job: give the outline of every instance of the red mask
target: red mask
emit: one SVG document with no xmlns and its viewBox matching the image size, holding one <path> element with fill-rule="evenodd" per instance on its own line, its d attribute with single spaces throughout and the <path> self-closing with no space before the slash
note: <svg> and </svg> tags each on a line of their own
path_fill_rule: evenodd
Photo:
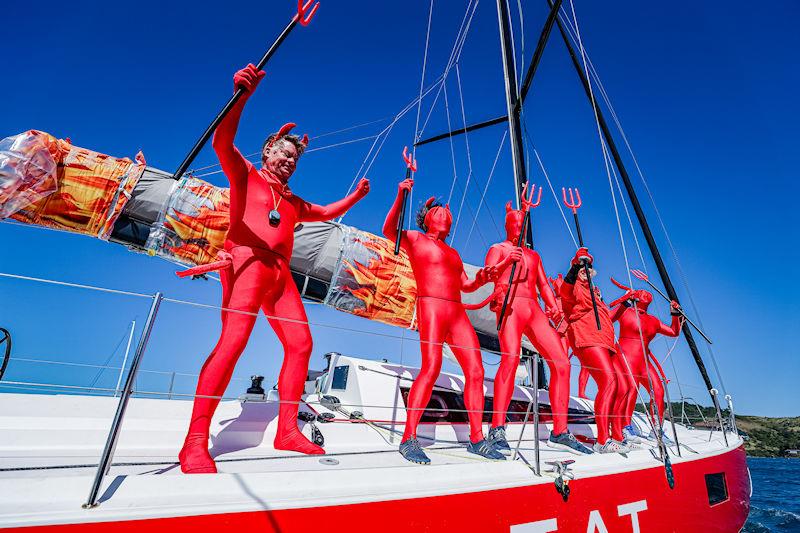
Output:
<svg viewBox="0 0 800 533">
<path fill-rule="evenodd" d="M 514 210 L 510 201 L 506 205 L 505 227 L 506 233 L 506 238 L 510 241 L 516 243 L 518 241 L 525 215 L 523 210 Z"/>
<path fill-rule="evenodd" d="M 436 199 L 432 197 L 427 200 L 425 205 L 429 208 L 424 218 L 424 224 L 426 229 L 426 233 L 431 234 L 436 234 L 443 240 L 449 234 L 452 224 L 452 213 L 450 212 L 449 205 L 430 207 Z"/>
</svg>

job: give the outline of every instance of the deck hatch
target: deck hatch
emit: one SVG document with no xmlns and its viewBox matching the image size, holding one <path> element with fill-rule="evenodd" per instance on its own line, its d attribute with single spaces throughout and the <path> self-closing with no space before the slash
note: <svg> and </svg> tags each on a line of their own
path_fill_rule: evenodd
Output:
<svg viewBox="0 0 800 533">
<path fill-rule="evenodd" d="M 712 506 L 727 501 L 729 497 L 725 475 L 724 473 L 705 474 L 705 480 L 707 491 L 709 504 Z"/>
</svg>

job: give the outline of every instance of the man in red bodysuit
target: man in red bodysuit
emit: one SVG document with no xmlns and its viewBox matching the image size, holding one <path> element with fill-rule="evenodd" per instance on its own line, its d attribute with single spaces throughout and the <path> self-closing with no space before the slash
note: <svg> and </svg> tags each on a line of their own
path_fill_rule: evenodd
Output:
<svg viewBox="0 0 800 533">
<path fill-rule="evenodd" d="M 409 461 L 421 464 L 429 464 L 430 460 L 422 449 L 416 436 L 417 426 L 430 399 L 431 393 L 442 364 L 442 343 L 447 342 L 461 366 L 465 378 L 464 401 L 467 410 L 470 429 L 470 441 L 467 450 L 490 459 L 501 460 L 506 458 L 482 435 L 482 420 L 484 401 L 484 374 L 478 338 L 461 301 L 461 292 L 473 292 L 490 280 L 495 273 L 495 268 L 479 269 L 475 280 L 468 280 L 459 253 L 444 242 L 452 225 L 452 216 L 448 206 L 436 205 L 431 197 L 417 214 L 417 224 L 424 232 L 402 230 L 401 245 L 409 257 L 417 286 L 417 310 L 422 358 L 422 367 L 408 394 L 405 430 L 399 451 Z M 403 200 L 403 191 L 412 191 L 413 179 L 407 179 L 400 183 L 397 196 L 384 222 L 383 233 L 390 240 L 397 240 L 397 227 Z"/>
<path fill-rule="evenodd" d="M 588 399 L 586 392 L 586 388 L 588 384 L 589 372 L 585 367 L 581 366 L 578 379 L 578 396 L 584 399 Z M 551 285 L 554 291 L 558 307 L 563 317 L 563 307 L 560 296 L 560 288 L 563 283 L 563 275 L 559 274 L 557 278 L 548 278 Z M 567 337 L 567 322 L 564 318 L 561 322 L 556 324 L 556 330 L 560 337 L 565 353 L 569 353 L 570 349 Z M 570 353 L 570 358 L 574 357 L 574 353 Z"/>
<path fill-rule="evenodd" d="M 597 441 L 593 449 L 600 453 L 623 453 L 630 450 L 621 442 L 621 434 L 615 439 L 609 438 L 609 431 L 617 387 L 617 382 L 613 357 L 616 352 L 614 337 L 614 331 L 609 308 L 601 300 L 599 290 L 595 287 L 598 314 L 600 319 L 601 329 L 597 328 L 588 281 L 585 272 L 584 263 L 588 264 L 591 275 L 594 275 L 593 258 L 583 246 L 576 253 L 571 262 L 571 267 L 560 288 L 562 303 L 568 324 L 567 336 L 575 354 L 597 384 L 598 392 L 595 401 L 595 417 L 597 429 Z"/>
<path fill-rule="evenodd" d="M 234 75 L 234 90 L 240 86 L 245 92 L 216 130 L 212 144 L 230 184 L 230 225 L 224 247 L 229 263 L 220 271 L 223 293 L 222 307 L 231 311 L 222 311 L 222 330 L 217 344 L 201 370 L 189 430 L 179 457 L 182 471 L 186 473 L 216 473 L 216 466 L 208 451 L 209 426 L 220 397 L 226 389 L 237 361 L 246 345 L 260 308 L 264 313 L 284 348 L 284 358 L 278 381 L 280 404 L 275 448 L 310 454 L 323 454 L 324 450 L 307 439 L 297 428 L 297 413 L 307 374 L 312 342 L 305 311 L 289 268 L 296 223 L 330 220 L 343 214 L 369 192 L 369 181 L 362 179 L 355 192 L 343 199 L 326 206 L 312 204 L 291 193 L 288 182 L 308 141 L 287 133 L 293 125 L 287 125 L 266 140 L 262 149 L 262 165 L 259 170 L 245 158 L 233 144 L 243 108 L 265 73 L 250 65 Z"/>
<path fill-rule="evenodd" d="M 626 439 L 631 442 L 639 442 L 641 437 L 631 423 L 636 401 L 638 386 L 644 386 L 649 391 L 656 406 L 660 423 L 659 427 L 663 425 L 664 389 L 658 364 L 648 347 L 657 334 L 676 337 L 680 334 L 682 324 L 680 306 L 674 301 L 670 304 L 672 319 L 669 326 L 647 312 L 648 307 L 653 299 L 652 294 L 644 290 L 633 290 L 611 279 L 614 284 L 628 292 L 611 305 L 616 307 L 611 320 L 620 322 L 619 346 L 627 361 L 624 372 L 618 378 L 627 382 L 624 393 L 618 396 L 615 408 L 617 412 L 625 416 L 614 423 L 621 427 L 614 429 L 623 433 Z"/>
<path fill-rule="evenodd" d="M 526 210 L 530 209 L 530 203 L 523 193 L 523 210 L 512 209 L 510 201 L 506 206 L 505 228 L 507 233 L 505 241 L 494 245 L 489 249 L 485 261 L 486 267 L 496 267 L 510 258 L 518 262 L 512 283 L 512 290 L 499 335 L 502 359 L 494 380 L 494 412 L 489 438 L 500 451 L 511 453 L 505 434 L 506 413 L 514 390 L 515 373 L 519 364 L 522 335 L 526 335 L 548 364 L 550 371 L 549 397 L 553 416 L 553 426 L 549 440 L 549 446 L 580 454 L 592 454 L 591 450 L 578 442 L 568 430 L 568 415 L 570 376 L 570 365 L 568 356 L 561 338 L 548 320 L 560 325 L 563 314 L 545 273 L 539 253 L 529 248 L 520 249 L 516 247 L 523 225 Z M 499 320 L 503 301 L 507 292 L 511 266 L 502 271 L 498 271 L 493 300 L 489 308 L 497 314 Z M 539 294 L 544 302 L 546 311 L 542 311 L 539 301 Z"/>
</svg>

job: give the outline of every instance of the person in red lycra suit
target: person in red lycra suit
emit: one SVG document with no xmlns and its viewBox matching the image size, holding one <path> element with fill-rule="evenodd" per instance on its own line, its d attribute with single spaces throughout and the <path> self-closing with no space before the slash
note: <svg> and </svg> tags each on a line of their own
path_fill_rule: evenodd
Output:
<svg viewBox="0 0 800 533">
<path fill-rule="evenodd" d="M 517 263 L 508 304 L 499 334 L 502 357 L 494 382 L 494 411 L 489 438 L 501 452 L 511 453 L 505 434 L 506 415 L 515 385 L 515 374 L 520 361 L 521 336 L 526 336 L 545 360 L 550 370 L 549 398 L 553 416 L 553 426 L 549 440 L 549 446 L 580 454 L 592 454 L 591 450 L 577 441 L 568 430 L 568 416 L 570 377 L 570 364 L 566 349 L 558 333 L 550 323 L 550 319 L 559 325 L 564 317 L 554 293 L 548 282 L 539 254 L 534 249 L 517 247 L 526 211 L 531 208 L 530 198 L 526 198 L 523 189 L 521 210 L 512 209 L 511 202 L 507 202 L 505 219 L 506 241 L 492 245 L 484 261 L 487 267 L 495 267 L 511 259 Z M 497 273 L 494 296 L 489 308 L 496 313 L 499 321 L 503 302 L 508 289 L 511 265 Z M 539 295 L 545 304 L 545 312 L 540 306 Z"/>
<path fill-rule="evenodd" d="M 417 213 L 417 222 L 422 232 L 402 230 L 401 247 L 408 254 L 417 287 L 417 310 L 422 358 L 422 367 L 410 390 L 407 401 L 407 415 L 405 429 L 399 451 L 409 461 L 421 464 L 429 464 L 430 460 L 421 448 L 416 433 L 418 424 L 429 401 L 434 384 L 440 372 L 442 361 L 442 343 L 447 342 L 460 365 L 465 376 L 464 401 L 467 410 L 470 429 L 470 441 L 467 450 L 490 459 L 501 460 L 506 458 L 482 435 L 482 420 L 484 401 L 484 373 L 478 339 L 461 300 L 461 292 L 473 292 L 490 280 L 496 269 L 490 268 L 479 270 L 474 280 L 468 279 L 458 252 L 444 242 L 452 225 L 452 215 L 448 206 L 437 205 L 431 197 Z M 413 179 L 407 179 L 400 183 L 397 196 L 385 220 L 383 231 L 386 238 L 394 241 L 398 238 L 397 227 L 403 200 L 403 191 L 412 191 Z"/>
<path fill-rule="evenodd" d="M 595 401 L 595 417 L 597 429 L 597 441 L 594 447 L 595 451 L 602 453 L 623 453 L 630 450 L 621 442 L 622 436 L 617 439 L 610 438 L 609 432 L 617 387 L 617 380 L 615 376 L 614 356 L 616 349 L 614 338 L 614 331 L 609 309 L 601 299 L 599 290 L 595 287 L 597 307 L 601 328 L 597 328 L 588 281 L 583 264 L 588 264 L 591 275 L 594 276 L 593 259 L 586 248 L 582 246 L 576 253 L 571 262 L 571 267 L 560 288 L 562 303 L 568 324 L 567 336 L 575 354 L 597 384 L 598 392 Z"/>
<path fill-rule="evenodd" d="M 578 379 L 578 395 L 580 398 L 587 399 L 586 389 L 590 375 L 588 371 L 585 367 L 581 366 Z M 566 320 L 562 320 L 560 323 L 556 324 L 556 330 L 559 334 L 565 353 L 569 353 L 571 359 L 575 354 L 570 352 L 569 343 L 567 337 L 567 328 L 568 324 Z M 560 288 L 563 283 L 563 275 L 559 274 L 557 278 L 548 278 L 550 283 L 554 290 L 558 306 L 563 316 L 563 307 L 560 296 Z"/>
<path fill-rule="evenodd" d="M 189 429 L 179 459 L 184 473 L 216 473 L 216 466 L 208 451 L 209 426 L 219 399 L 226 389 L 237 361 L 246 345 L 260 308 L 264 313 L 284 348 L 284 358 L 278 381 L 280 403 L 275 448 L 310 454 L 323 454 L 324 450 L 307 439 L 297 427 L 297 412 L 307 374 L 312 342 L 305 311 L 289 268 L 294 239 L 294 231 L 296 223 L 330 220 L 343 214 L 369 192 L 369 181 L 363 178 L 355 191 L 345 198 L 326 206 L 312 204 L 293 194 L 287 184 L 309 140 L 288 133 L 293 124 L 287 124 L 276 134 L 270 135 L 262 147 L 262 166 L 256 169 L 233 144 L 243 107 L 265 74 L 249 65 L 234 75 L 234 90 L 240 86 L 245 92 L 216 130 L 212 144 L 230 184 L 230 225 L 224 245 L 223 264 L 220 274 L 223 294 L 222 307 L 242 312 L 222 311 L 222 332 L 217 343 L 201 370 Z"/>
<path fill-rule="evenodd" d="M 627 382 L 624 393 L 618 396 L 614 411 L 625 416 L 614 422 L 621 427 L 614 430 L 623 432 L 626 439 L 632 442 L 639 442 L 641 436 L 631 424 L 639 386 L 644 386 L 650 393 L 659 417 L 659 426 L 663 425 L 664 409 L 664 387 L 662 381 L 663 370 L 648 347 L 657 334 L 676 337 L 680 334 L 682 324 L 680 307 L 676 301 L 671 302 L 671 324 L 667 325 L 646 311 L 653 299 L 652 294 L 644 290 L 634 290 L 617 282 L 612 277 L 612 282 L 627 293 L 611 304 L 614 309 L 612 320 L 619 322 L 619 346 L 627 361 L 624 373 L 619 378 Z"/>
</svg>

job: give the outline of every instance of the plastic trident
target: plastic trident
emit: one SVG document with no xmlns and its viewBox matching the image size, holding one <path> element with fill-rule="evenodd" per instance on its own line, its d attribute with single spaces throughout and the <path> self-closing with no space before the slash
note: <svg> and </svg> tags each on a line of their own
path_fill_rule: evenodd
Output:
<svg viewBox="0 0 800 533">
<path fill-rule="evenodd" d="M 528 192 L 528 182 L 523 185 L 520 197 L 522 208 L 524 212 L 524 216 L 517 242 L 517 247 L 521 247 L 525 244 L 525 240 L 530 219 L 530 211 L 540 205 L 542 193 L 542 188 L 540 185 L 537 199 L 533 203 L 533 197 L 536 190 L 535 183 Z M 512 264 L 507 289 L 498 319 L 497 326 L 497 331 L 501 330 L 503 325 L 508 303 L 510 298 L 512 285 L 516 271 L 517 262 Z M 526 191 L 528 195 L 526 198 Z"/>
<path fill-rule="evenodd" d="M 246 92 L 240 86 L 196 142 L 172 177 L 177 180 L 184 174 L 222 121 Z M 314 3 L 314 0 L 309 0 L 304 4 L 302 0 L 298 0 L 297 11 L 289 23 L 256 65 L 256 71 L 262 70 L 273 55 L 298 23 L 303 26 L 307 26 L 315 14 L 319 6 L 319 2 Z"/>
<path fill-rule="evenodd" d="M 573 189 L 569 187 L 569 201 L 567 198 L 567 189 L 562 188 L 562 195 L 565 206 L 572 210 L 580 248 L 584 247 L 584 243 L 580 224 L 578 216 L 578 210 L 582 205 L 582 200 L 577 188 Z M 584 259 L 580 259 L 583 266 L 591 298 L 597 329 L 601 331 L 601 326 L 595 293 L 593 285 L 588 261 Z"/>
<path fill-rule="evenodd" d="M 298 0 L 298 9 L 294 19 L 292 20 L 297 22 L 303 26 L 307 26 L 315 14 L 319 6 L 319 2 L 316 2 L 309 12 L 308 9 L 311 4 L 312 4 L 313 0 L 309 0 L 304 5 L 302 0 Z"/>
<path fill-rule="evenodd" d="M 395 246 L 394 255 L 399 255 L 403 228 L 407 205 L 408 190 L 403 190 L 402 202 L 400 215 L 398 220 L 397 235 Z M 406 166 L 406 174 L 405 179 L 409 179 L 411 177 L 412 173 L 417 171 L 417 163 L 412 154 L 407 153 L 407 147 L 404 147 L 402 155 Z"/>
<path fill-rule="evenodd" d="M 632 269 L 631 272 L 633 276 L 645 282 L 661 296 L 666 300 L 670 301 L 672 300 L 650 281 L 648 276 L 640 270 Z M 711 340 L 692 320 L 687 317 L 682 308 L 678 307 L 677 309 L 686 321 L 710 344 L 712 344 Z"/>
</svg>

